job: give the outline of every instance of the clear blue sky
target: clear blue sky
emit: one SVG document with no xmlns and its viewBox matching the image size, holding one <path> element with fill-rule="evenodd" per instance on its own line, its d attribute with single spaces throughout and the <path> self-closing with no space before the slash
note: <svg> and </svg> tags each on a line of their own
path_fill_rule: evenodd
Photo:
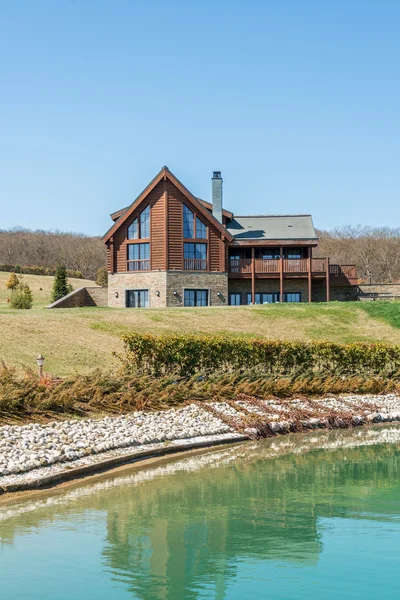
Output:
<svg viewBox="0 0 400 600">
<path fill-rule="evenodd" d="M 79 231 L 89 234 L 101 234 L 110 226 L 109 213 L 130 203 L 165 163 L 194 194 L 210 200 L 212 170 L 223 171 L 225 206 L 238 214 L 299 213 L 312 212 L 317 227 L 328 228 L 349 224 L 400 226 L 400 1 L 394 0 L 0 0 L 0 229 L 14 226 Z"/>
</svg>

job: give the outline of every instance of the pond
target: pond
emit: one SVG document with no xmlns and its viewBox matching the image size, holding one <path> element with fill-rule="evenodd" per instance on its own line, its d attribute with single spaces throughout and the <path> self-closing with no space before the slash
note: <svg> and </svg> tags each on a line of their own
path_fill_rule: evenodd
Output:
<svg viewBox="0 0 400 600">
<path fill-rule="evenodd" d="M 136 465 L 108 475 L 22 500 L 0 504 L 0 597 L 9 600 L 241 599 L 251 598 L 286 599 L 378 599 L 398 599 L 400 595 L 398 572 L 400 544 L 400 427 L 387 425 L 368 429 L 290 436 L 217 449 L 173 459 L 154 465 Z"/>
</svg>

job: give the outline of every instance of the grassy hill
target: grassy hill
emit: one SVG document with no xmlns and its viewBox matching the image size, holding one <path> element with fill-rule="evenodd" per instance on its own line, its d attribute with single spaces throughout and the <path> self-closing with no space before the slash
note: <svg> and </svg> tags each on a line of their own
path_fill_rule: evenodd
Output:
<svg viewBox="0 0 400 600">
<path fill-rule="evenodd" d="M 35 302 L 32 310 L 20 311 L 10 309 L 6 301 L 8 295 L 5 284 L 9 274 L 0 272 L 0 358 L 8 364 L 24 368 L 36 368 L 35 357 L 40 351 L 46 358 L 45 369 L 52 374 L 62 376 L 70 374 L 87 372 L 96 367 L 107 368 L 118 364 L 118 360 L 111 355 L 113 351 L 122 352 L 121 335 L 132 330 L 155 333 L 176 332 L 218 332 L 249 337 L 262 336 L 273 339 L 285 339 L 314 340 L 323 339 L 341 342 L 364 341 L 383 341 L 400 344 L 400 303 L 360 303 L 292 304 L 218 308 L 154 309 L 149 310 L 94 308 L 45 310 L 45 306 L 49 303 L 53 277 L 25 275 L 24 279 L 32 288 Z M 94 283 L 83 280 L 70 279 L 74 288 Z"/>
</svg>

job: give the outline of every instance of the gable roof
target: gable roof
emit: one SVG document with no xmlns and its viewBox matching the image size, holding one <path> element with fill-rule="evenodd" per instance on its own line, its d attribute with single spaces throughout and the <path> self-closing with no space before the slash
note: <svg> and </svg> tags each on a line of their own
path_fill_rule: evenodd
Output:
<svg viewBox="0 0 400 600">
<path fill-rule="evenodd" d="M 110 214 L 110 217 L 115 221 L 130 207 L 125 207 L 123 208 Z M 200 198 L 196 197 L 199 202 L 210 211 L 212 211 L 212 203 L 211 203 Z M 229 220 L 233 219 L 233 214 L 232 212 L 225 209 L 223 209 L 222 212 L 223 216 L 224 216 Z"/>
<path fill-rule="evenodd" d="M 265 215 L 263 216 L 236 216 L 227 224 L 227 228 L 230 234 L 237 240 L 318 240 L 314 227 L 311 215 Z"/>
<path fill-rule="evenodd" d="M 131 205 L 112 214 L 116 219 L 114 223 L 102 238 L 105 243 L 109 239 L 141 203 L 145 200 L 148 195 L 164 177 L 168 178 L 191 203 L 196 207 L 198 211 L 224 235 L 229 241 L 233 241 L 233 235 L 229 233 L 227 229 L 211 214 L 198 198 L 192 195 L 188 189 L 182 184 L 165 165 L 137 198 L 133 201 Z"/>
</svg>

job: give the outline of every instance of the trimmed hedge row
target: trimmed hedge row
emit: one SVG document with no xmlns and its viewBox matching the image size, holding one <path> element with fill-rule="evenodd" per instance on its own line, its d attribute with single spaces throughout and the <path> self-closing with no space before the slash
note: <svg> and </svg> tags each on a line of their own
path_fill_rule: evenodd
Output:
<svg viewBox="0 0 400 600">
<path fill-rule="evenodd" d="M 377 375 L 391 377 L 400 373 L 400 346 L 394 346 L 382 343 L 371 344 L 362 342 L 347 344 L 341 344 L 330 342 L 298 342 L 274 341 L 263 339 L 252 339 L 232 338 L 219 335 L 173 335 L 157 336 L 149 334 L 132 333 L 123 337 L 127 356 L 123 360 L 126 366 L 140 373 L 160 376 L 174 373 L 185 377 L 205 373 L 241 373 L 251 370 L 261 371 L 266 375 L 331 374 L 338 376 L 360 375 L 369 376 Z"/>
<path fill-rule="evenodd" d="M 52 268 L 39 266 L 26 266 L 6 264 L 0 264 L 0 271 L 7 272 L 13 272 L 21 274 L 44 275 L 50 276 L 54 276 L 56 272 L 56 267 Z M 67 269 L 67 277 L 82 279 L 84 279 L 84 276 L 82 272 L 69 269 Z"/>
</svg>

